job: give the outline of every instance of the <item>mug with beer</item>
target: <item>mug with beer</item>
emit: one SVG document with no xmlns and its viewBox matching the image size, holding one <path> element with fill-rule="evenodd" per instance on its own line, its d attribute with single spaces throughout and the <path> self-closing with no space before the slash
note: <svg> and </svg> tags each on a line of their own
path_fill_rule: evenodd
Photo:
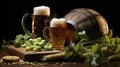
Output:
<svg viewBox="0 0 120 67">
<path fill-rule="evenodd" d="M 44 38 L 49 42 L 51 42 L 53 45 L 53 49 L 56 50 L 63 50 L 65 47 L 64 46 L 66 34 L 66 29 L 67 25 L 66 24 L 66 20 L 64 18 L 56 19 L 58 18 L 53 18 L 50 22 L 50 27 L 45 27 L 43 31 Z M 47 35 L 48 32 L 46 31 L 49 31 L 49 34 Z"/>
<path fill-rule="evenodd" d="M 22 23 L 21 21 L 22 27 L 25 33 L 27 33 L 27 34 L 32 36 L 34 38 L 38 37 L 42 37 L 43 39 L 43 31 L 44 27 L 49 26 L 50 16 L 50 8 L 47 6 L 37 6 L 39 7 L 34 7 L 33 14 L 29 13 L 26 13 L 22 18 Z M 27 17 L 31 17 L 32 19 L 32 33 L 30 33 L 26 27 L 25 22 Z"/>
</svg>

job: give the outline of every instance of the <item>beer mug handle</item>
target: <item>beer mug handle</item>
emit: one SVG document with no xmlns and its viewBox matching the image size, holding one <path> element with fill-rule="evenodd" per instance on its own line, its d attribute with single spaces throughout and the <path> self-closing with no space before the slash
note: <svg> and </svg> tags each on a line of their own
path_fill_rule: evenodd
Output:
<svg viewBox="0 0 120 67">
<path fill-rule="evenodd" d="M 33 35 L 28 31 L 28 29 L 26 28 L 25 21 L 28 16 L 32 17 L 32 14 L 31 13 L 27 13 L 23 15 L 21 23 L 22 27 L 24 32 L 31 36 Z"/>
<path fill-rule="evenodd" d="M 50 36 L 46 34 L 47 32 L 48 29 L 49 31 L 49 27 L 45 27 L 43 30 L 43 37 L 44 37 L 46 41 L 51 42 L 50 38 L 47 36 Z"/>
</svg>

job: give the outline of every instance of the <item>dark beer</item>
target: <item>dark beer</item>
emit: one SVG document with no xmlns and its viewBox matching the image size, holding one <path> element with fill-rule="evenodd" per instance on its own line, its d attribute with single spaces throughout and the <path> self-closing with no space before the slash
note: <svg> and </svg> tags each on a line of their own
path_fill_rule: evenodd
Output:
<svg viewBox="0 0 120 67">
<path fill-rule="evenodd" d="M 40 37 L 44 38 L 43 37 L 43 30 L 45 26 L 49 26 L 50 16 L 49 18 L 50 12 L 50 8 L 46 6 L 37 6 L 39 7 L 35 7 L 34 10 L 32 18 L 33 18 L 32 23 L 32 34 L 33 38 Z"/>
<path fill-rule="evenodd" d="M 25 33 L 27 33 L 27 34 L 32 36 L 34 38 L 38 37 L 42 37 L 43 39 L 43 30 L 45 26 L 49 26 L 50 16 L 50 8 L 46 6 L 36 6 L 38 7 L 34 7 L 33 14 L 27 13 L 23 16 L 22 21 L 22 27 Z M 25 22 L 25 21 L 28 16 L 30 16 L 32 19 L 32 27 L 31 25 L 32 29 L 32 33 L 29 32 L 26 27 Z"/>
<path fill-rule="evenodd" d="M 45 26 L 49 26 L 50 17 L 46 15 L 33 15 L 32 28 L 32 35 L 34 38 L 38 37 L 42 37 L 43 39 L 43 30 Z"/>
<path fill-rule="evenodd" d="M 37 6 L 39 7 L 34 7 L 33 14 L 27 13 L 22 17 L 22 23 L 21 21 L 22 27 L 23 29 L 25 33 L 26 33 L 34 38 L 39 37 L 43 38 L 43 31 L 44 27 L 49 26 L 50 16 L 50 8 L 46 6 Z M 25 21 L 28 16 L 32 18 L 32 24 L 31 28 L 32 26 L 31 30 L 32 28 L 32 33 L 28 31 L 27 27 L 26 29 Z"/>
</svg>

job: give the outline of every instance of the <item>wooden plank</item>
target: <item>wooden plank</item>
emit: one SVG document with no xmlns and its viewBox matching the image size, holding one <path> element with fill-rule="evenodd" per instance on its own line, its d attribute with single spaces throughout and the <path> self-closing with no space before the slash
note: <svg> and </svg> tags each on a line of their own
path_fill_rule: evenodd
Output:
<svg viewBox="0 0 120 67">
<path fill-rule="evenodd" d="M 25 51 L 25 49 L 20 47 L 19 48 L 12 46 L 10 46 L 8 47 L 9 51 L 8 52 L 13 55 L 19 56 L 20 58 L 26 61 L 41 61 L 42 57 L 45 55 L 59 53 L 63 51 L 53 50 L 55 51 L 40 51 L 36 52 L 32 51 Z"/>
</svg>

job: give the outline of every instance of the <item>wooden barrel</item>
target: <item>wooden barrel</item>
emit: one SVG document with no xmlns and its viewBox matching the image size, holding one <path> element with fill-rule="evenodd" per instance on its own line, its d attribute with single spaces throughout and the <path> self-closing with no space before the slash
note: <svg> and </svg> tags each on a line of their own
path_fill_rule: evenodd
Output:
<svg viewBox="0 0 120 67">
<path fill-rule="evenodd" d="M 67 22 L 69 25 L 68 26 L 68 30 L 71 31 L 70 27 L 71 29 L 71 27 L 75 29 L 74 30 L 78 32 L 79 31 L 85 30 L 87 35 L 88 36 L 90 40 L 94 40 L 100 37 L 105 34 L 108 34 L 108 26 L 107 22 L 103 16 L 99 13 L 96 11 L 92 9 L 84 8 L 76 8 L 78 9 L 74 9 L 68 12 L 64 17 L 67 21 Z M 70 35 L 67 37 L 73 36 L 70 34 L 71 35 L 68 34 L 66 35 Z"/>
</svg>

